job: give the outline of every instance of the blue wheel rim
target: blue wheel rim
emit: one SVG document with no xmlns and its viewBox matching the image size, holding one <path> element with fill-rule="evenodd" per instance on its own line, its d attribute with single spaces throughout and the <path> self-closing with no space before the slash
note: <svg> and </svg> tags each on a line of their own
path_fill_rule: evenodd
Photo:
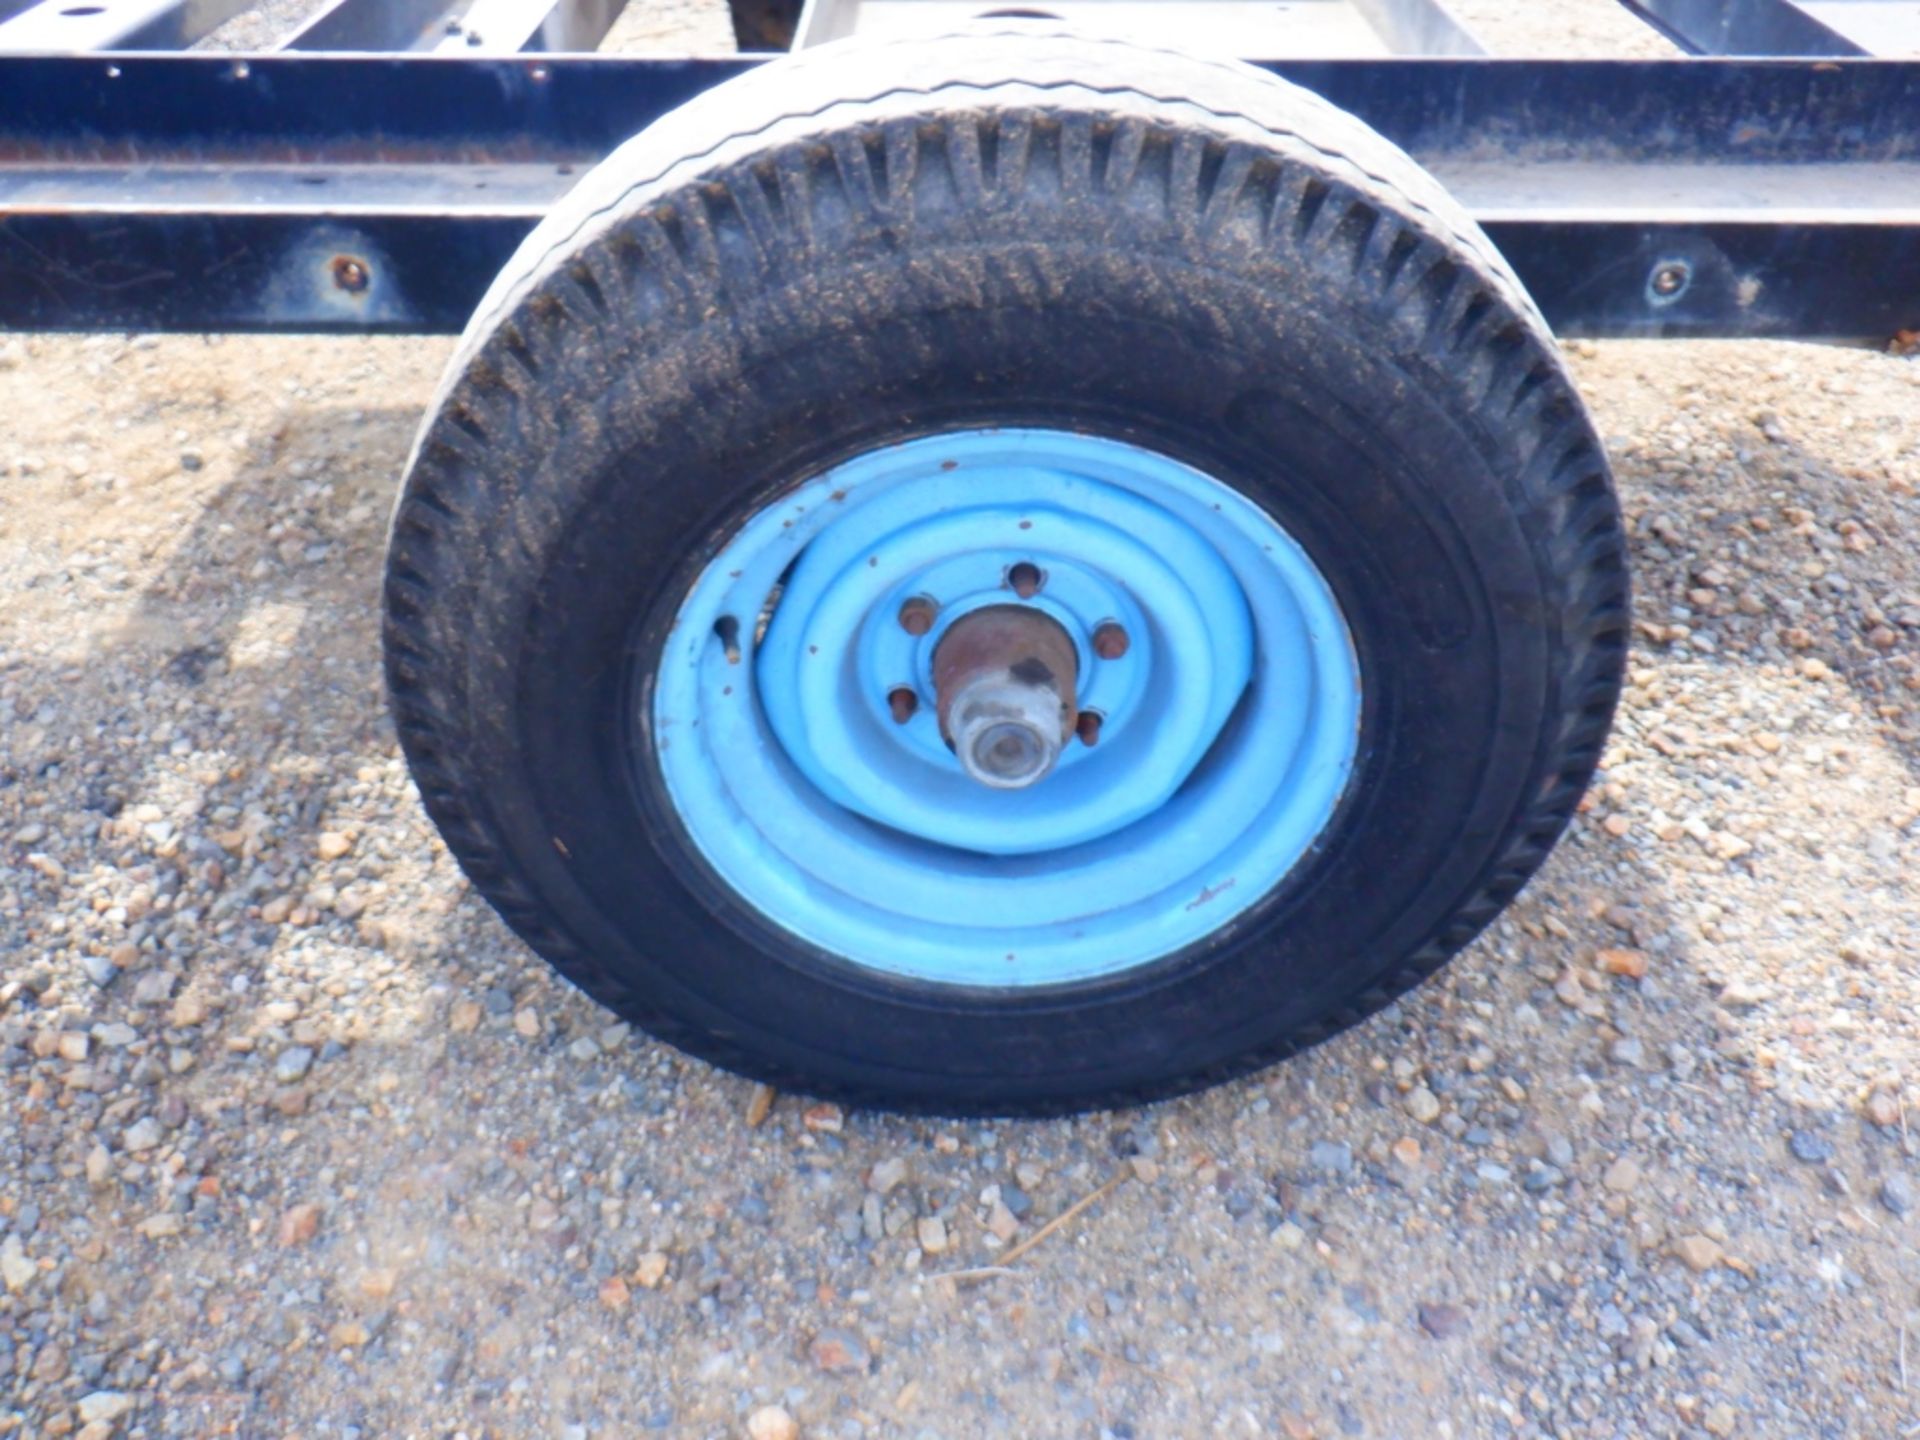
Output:
<svg viewBox="0 0 1920 1440">
<path fill-rule="evenodd" d="M 666 637 L 647 713 L 661 775 L 685 832 L 717 875 L 767 921 L 845 962 L 901 980 L 996 989 L 1047 986 L 1109 977 L 1187 949 L 1259 902 L 1298 865 L 1324 831 L 1354 770 L 1362 683 L 1351 635 L 1332 591 L 1304 549 L 1242 493 L 1174 459 L 1125 442 L 1046 429 L 981 429 L 934 436 L 874 450 L 824 472 L 747 517 L 692 584 Z M 951 623 L 985 604 L 1031 603 L 1061 622 L 1080 653 L 1081 707 L 1104 717 L 1098 746 L 1070 743 L 1054 773 L 1027 790 L 991 790 L 965 776 L 934 721 L 932 653 Z M 902 603 L 918 596 L 938 605 L 934 628 L 914 637 L 897 622 Z M 1092 631 L 1111 620 L 1133 641 L 1117 660 L 1093 654 Z M 1022 561 L 1039 567 L 1045 585 L 1022 601 L 1006 577 Z M 886 699 L 904 686 L 921 702 L 912 720 L 895 723 Z"/>
</svg>

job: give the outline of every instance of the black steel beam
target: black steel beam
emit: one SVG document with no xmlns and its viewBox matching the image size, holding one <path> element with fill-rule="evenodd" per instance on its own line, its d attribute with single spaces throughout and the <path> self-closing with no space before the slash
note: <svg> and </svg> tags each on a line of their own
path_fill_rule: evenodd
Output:
<svg viewBox="0 0 1920 1440">
<path fill-rule="evenodd" d="M 653 118 L 756 61 L 664 61 L 577 57 L 493 59 L 127 57 L 0 62 L 0 328 L 455 332 L 521 236 L 585 169 Z M 1920 160 L 1909 133 L 1920 110 L 1920 63 L 1414 61 L 1296 62 L 1271 67 L 1359 115 L 1429 165 L 1487 226 L 1555 325 L 1567 334 L 1790 336 L 1866 341 L 1920 326 Z"/>
<path fill-rule="evenodd" d="M 43 0 L 39 3 L 11 7 L 0 2 L 0 54 L 54 53 L 111 50 L 175 50 L 190 46 L 248 7 L 255 0 L 113 0 L 109 3 L 79 4 L 72 0 Z"/>
</svg>

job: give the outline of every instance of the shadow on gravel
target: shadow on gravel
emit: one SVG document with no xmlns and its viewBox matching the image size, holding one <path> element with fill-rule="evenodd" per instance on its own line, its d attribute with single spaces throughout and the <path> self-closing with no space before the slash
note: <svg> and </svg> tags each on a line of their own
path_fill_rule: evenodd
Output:
<svg viewBox="0 0 1920 1440">
<path fill-rule="evenodd" d="M 233 723 L 259 722 L 273 735 L 288 727 L 362 720 L 364 704 L 322 704 L 329 695 L 344 703 L 354 685 L 378 681 L 379 590 L 388 514 L 420 416 L 415 407 L 382 410 L 290 410 L 274 432 L 258 439 L 235 475 L 201 506 L 191 529 L 170 547 L 165 567 L 145 590 L 118 639 L 164 652 L 164 677 L 189 692 L 218 676 L 230 682 L 217 692 L 223 705 L 237 699 L 253 708 L 233 715 Z M 354 657 L 368 661 L 361 675 L 348 677 L 333 672 Z M 327 674 L 309 674 L 316 661 Z"/>
</svg>

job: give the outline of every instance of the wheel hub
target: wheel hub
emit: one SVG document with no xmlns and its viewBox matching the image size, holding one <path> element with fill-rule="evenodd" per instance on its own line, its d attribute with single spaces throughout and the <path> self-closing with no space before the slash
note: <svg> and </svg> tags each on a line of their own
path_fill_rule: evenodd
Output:
<svg viewBox="0 0 1920 1440">
<path fill-rule="evenodd" d="M 982 607 L 951 627 L 934 654 L 938 722 L 963 771 L 973 780 L 994 789 L 1022 789 L 1046 778 L 1075 729 L 1078 717 L 1075 695 L 1078 665 L 1074 643 L 1060 623 L 1036 607 L 1016 604 Z"/>
<path fill-rule="evenodd" d="M 758 693 L 785 753 L 813 785 L 840 805 L 900 832 L 984 854 L 1026 854 L 1080 844 L 1123 828 L 1165 804 L 1212 745 L 1246 685 L 1254 662 L 1247 601 L 1232 571 L 1193 528 L 1167 509 L 1100 478 L 1037 463 L 941 468 L 901 481 L 831 517 L 788 574 L 757 656 Z M 982 613 L 1011 609 L 1054 629 L 1021 628 L 988 647 L 988 661 L 1046 632 L 1071 643 L 1074 683 L 1060 742 L 1039 739 L 1044 722 L 1020 707 L 1046 705 L 1039 696 L 1014 705 L 1037 751 L 1018 786 L 995 782 L 990 764 L 962 758 L 949 719 L 956 688 L 937 677 L 940 656 L 973 651 Z M 1098 750 L 1063 743 L 1084 710 L 1100 717 Z M 1110 626 L 1130 637 L 1110 660 L 1096 653 L 1095 635 Z M 1047 666 L 1058 675 L 1069 667 L 1060 655 Z M 910 689 L 911 708 L 893 698 Z"/>
</svg>

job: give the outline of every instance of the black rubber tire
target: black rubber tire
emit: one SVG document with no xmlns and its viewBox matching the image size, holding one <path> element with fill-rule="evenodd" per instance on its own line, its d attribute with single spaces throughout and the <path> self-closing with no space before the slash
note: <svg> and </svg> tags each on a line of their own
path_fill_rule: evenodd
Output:
<svg viewBox="0 0 1920 1440">
<path fill-rule="evenodd" d="M 1560 835 L 1597 760 L 1614 705 L 1628 625 L 1623 538 L 1604 456 L 1544 325 L 1481 232 L 1404 153 L 1318 98 L 1246 66 L 1005 26 L 1000 33 L 825 48 L 764 66 L 672 114 L 609 159 L 531 236 L 476 315 L 419 439 L 394 519 L 386 590 L 388 675 L 400 733 L 427 807 L 476 886 L 528 943 L 593 996 L 671 1044 L 772 1083 L 861 1103 L 954 1113 L 1041 1113 L 1131 1103 L 1192 1089 L 1279 1059 L 1354 1022 L 1431 974 L 1511 900 Z M 740 517 L 834 462 L 883 442 L 978 423 L 1038 423 L 1108 434 L 1172 454 L 1256 497 L 1308 548 L 1345 606 L 1365 676 L 1362 751 L 1354 779 L 1322 843 L 1251 911 L 1182 954 L 1105 981 L 1024 994 L 897 983 L 809 949 L 734 900 L 682 833 L 627 708 L 681 597 Z"/>
</svg>

